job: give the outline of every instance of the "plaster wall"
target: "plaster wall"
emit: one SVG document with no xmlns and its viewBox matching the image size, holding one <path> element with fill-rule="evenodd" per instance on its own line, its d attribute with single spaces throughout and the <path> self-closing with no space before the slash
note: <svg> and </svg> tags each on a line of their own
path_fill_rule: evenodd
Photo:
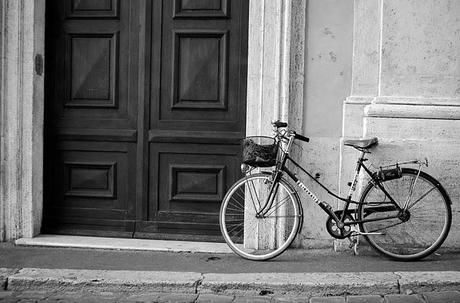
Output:
<svg viewBox="0 0 460 303">
<path fill-rule="evenodd" d="M 318 174 L 321 182 L 334 191 L 338 191 L 338 182 L 340 162 L 340 141 L 342 126 L 342 106 L 345 99 L 351 92 L 352 37 L 353 31 L 353 0 L 309 0 L 307 10 L 305 69 L 304 103 L 303 110 L 303 127 L 301 131 L 311 139 L 310 143 L 299 143 L 298 152 L 303 166 L 314 175 Z M 303 247 L 318 247 L 330 246 L 332 240 L 325 228 L 326 215 L 308 196 L 302 193 L 302 198 L 305 219 L 302 232 L 299 237 L 299 245 Z M 306 176 L 299 172 L 308 187 L 321 199 L 336 207 L 338 202 Z"/>
<path fill-rule="evenodd" d="M 443 246 L 460 247 L 460 227 L 456 223 L 460 218 L 460 190 L 458 186 L 460 179 L 458 173 L 460 162 L 460 140 L 458 136 L 460 125 L 460 2 L 453 0 L 426 0 L 421 6 L 418 0 L 383 0 L 377 1 L 355 0 L 355 13 L 352 94 L 344 104 L 344 115 L 343 138 L 379 137 L 379 145 L 371 156 L 371 161 L 377 166 L 398 161 L 428 158 L 430 166 L 425 170 L 439 180 L 451 197 L 453 210 L 453 221 L 451 233 Z M 340 186 L 343 193 L 346 189 L 346 180 L 351 174 L 354 163 L 349 160 L 349 152 L 342 149 L 341 174 Z"/>
</svg>

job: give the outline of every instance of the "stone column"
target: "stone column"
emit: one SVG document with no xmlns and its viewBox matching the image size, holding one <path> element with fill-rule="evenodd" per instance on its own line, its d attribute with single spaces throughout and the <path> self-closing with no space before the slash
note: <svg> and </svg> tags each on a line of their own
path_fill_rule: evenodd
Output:
<svg viewBox="0 0 460 303">
<path fill-rule="evenodd" d="M 304 62 L 305 42 L 306 0 L 251 0 L 249 11 L 248 72 L 247 101 L 247 135 L 261 135 L 270 136 L 272 131 L 270 122 L 277 119 L 288 122 L 293 129 L 301 130 L 303 121 Z M 257 227 L 253 226 L 248 234 L 252 239 L 246 237 L 244 241 L 252 243 L 258 238 Z M 270 236 L 265 239 L 275 239 Z"/>
<path fill-rule="evenodd" d="M 301 129 L 302 120 L 304 74 L 305 21 L 306 7 L 306 0 L 296 0 L 292 1 L 286 0 L 279 1 L 265 0 L 251 0 L 249 12 L 248 70 L 247 107 L 247 135 L 270 135 L 271 130 L 270 125 L 271 120 L 278 119 L 290 122 L 291 126 Z"/>
<path fill-rule="evenodd" d="M 0 241 L 15 239 L 21 237 L 31 237 L 39 233 L 41 224 L 42 209 L 43 173 L 43 119 L 44 97 L 44 59 L 45 0 L 2 0 L 1 5 L 2 22 L 1 39 L 1 89 L 0 93 L 1 111 L 1 124 L 0 128 L 1 138 L 0 205 Z"/>
</svg>

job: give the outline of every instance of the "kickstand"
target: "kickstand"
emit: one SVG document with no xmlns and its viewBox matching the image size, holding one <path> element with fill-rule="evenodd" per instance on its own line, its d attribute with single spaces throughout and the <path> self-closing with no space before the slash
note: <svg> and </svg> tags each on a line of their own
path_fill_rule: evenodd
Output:
<svg viewBox="0 0 460 303">
<path fill-rule="evenodd" d="M 355 226 L 352 226 L 353 233 L 354 231 L 355 233 L 356 234 L 349 237 L 348 236 L 349 243 L 350 241 L 349 247 L 350 249 L 353 248 L 354 255 L 359 255 L 358 251 L 359 237 L 359 231 L 358 229 L 357 231 Z"/>
</svg>

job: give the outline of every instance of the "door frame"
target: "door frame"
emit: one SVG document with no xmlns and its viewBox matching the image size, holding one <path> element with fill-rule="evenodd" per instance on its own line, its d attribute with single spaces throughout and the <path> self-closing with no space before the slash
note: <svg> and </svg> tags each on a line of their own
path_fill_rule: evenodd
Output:
<svg viewBox="0 0 460 303">
<path fill-rule="evenodd" d="M 6 241 L 24 237 L 33 237 L 40 234 L 43 205 L 43 166 L 44 88 L 44 78 L 46 74 L 44 70 L 45 28 L 45 0 L 3 0 L 0 5 L 1 37 L 0 46 L 2 57 L 9 59 L 0 62 L 0 102 L 1 162 L 0 183 L 0 241 Z M 246 133 L 250 135 L 270 134 L 270 120 L 279 119 L 287 121 L 296 129 L 303 129 L 304 66 L 306 35 L 306 0 L 250 0 L 249 7 L 246 125 Z"/>
</svg>

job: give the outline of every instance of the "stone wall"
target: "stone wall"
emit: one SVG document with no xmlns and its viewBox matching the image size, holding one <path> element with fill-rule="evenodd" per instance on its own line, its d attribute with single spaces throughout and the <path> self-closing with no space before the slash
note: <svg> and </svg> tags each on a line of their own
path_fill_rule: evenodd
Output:
<svg viewBox="0 0 460 303">
<path fill-rule="evenodd" d="M 0 95 L 1 110 L 0 131 L 1 138 L 0 145 L 0 241 L 10 240 L 25 236 L 32 237 L 40 232 L 41 223 L 43 170 L 43 116 L 44 76 L 42 72 L 35 73 L 35 57 L 44 55 L 45 0 L 2 0 L 1 42 L 1 68 L 2 73 Z"/>
<path fill-rule="evenodd" d="M 460 160 L 460 69 L 460 2 L 455 0 L 429 0 L 421 2 L 416 0 L 382 0 L 378 1 L 356 0 L 355 4 L 352 94 L 344 104 L 344 118 L 343 138 L 379 137 L 379 145 L 371 156 L 373 163 L 378 166 L 387 163 L 425 157 L 429 159 L 429 167 L 425 170 L 439 180 L 445 187 L 453 202 L 453 222 L 451 232 L 444 246 L 460 247 L 460 227 L 456 223 L 460 218 L 460 178 L 458 173 Z M 351 177 L 354 166 L 354 154 L 352 150 L 341 148 L 341 178 L 340 187 L 343 194 L 347 191 L 346 181 Z"/>
<path fill-rule="evenodd" d="M 342 126 L 342 109 L 343 101 L 351 93 L 352 36 L 353 32 L 353 0 L 309 0 L 307 10 L 305 73 L 304 101 L 303 114 L 303 126 L 302 133 L 311 138 L 310 143 L 299 143 L 298 155 L 301 163 L 307 170 L 314 175 L 319 174 L 319 180 L 337 193 L 340 162 L 340 141 Z M 303 228 L 298 240 L 303 247 L 330 247 L 333 240 L 325 229 L 326 214 L 307 196 L 302 193 L 302 200 L 305 218 Z M 321 199 L 336 207 L 338 202 L 306 176 L 299 173 L 309 188 Z"/>
</svg>

